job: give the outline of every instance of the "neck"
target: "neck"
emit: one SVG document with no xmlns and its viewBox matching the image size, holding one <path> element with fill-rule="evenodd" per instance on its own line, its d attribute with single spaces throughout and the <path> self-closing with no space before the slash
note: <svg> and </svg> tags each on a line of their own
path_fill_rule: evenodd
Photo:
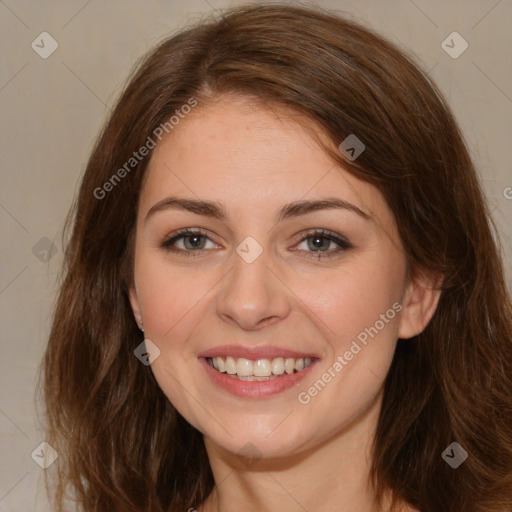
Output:
<svg viewBox="0 0 512 512">
<path fill-rule="evenodd" d="M 262 458 L 249 463 L 215 445 L 208 437 L 204 439 L 216 485 L 213 491 L 197 512 L 232 512 L 242 510 L 276 512 L 284 510 L 292 512 L 335 510 L 339 512 L 352 512 L 359 509 L 368 512 L 388 512 L 388 507 L 379 505 L 370 483 L 371 448 L 380 407 L 380 396 L 367 411 L 347 428 L 334 434 L 328 439 L 307 450 L 296 453 L 285 458 Z"/>
</svg>

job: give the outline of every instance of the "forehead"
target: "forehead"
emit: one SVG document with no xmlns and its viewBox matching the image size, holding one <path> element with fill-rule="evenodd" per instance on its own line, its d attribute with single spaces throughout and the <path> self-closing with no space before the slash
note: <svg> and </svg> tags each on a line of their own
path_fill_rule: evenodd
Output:
<svg viewBox="0 0 512 512">
<path fill-rule="evenodd" d="M 154 152 L 151 161 L 151 167 L 171 157 L 173 161 L 182 163 L 194 161 L 201 161 L 203 165 L 193 169 L 194 174 L 214 166 L 217 171 L 226 172 L 233 171 L 233 178 L 240 177 L 249 178 L 253 175 L 264 176 L 268 179 L 281 173 L 300 171 L 303 166 L 297 165 L 306 158 L 308 164 L 315 163 L 315 168 L 320 167 L 327 169 L 333 165 L 299 121 L 297 114 L 274 108 L 264 108 L 262 104 L 238 98 L 224 98 L 213 103 L 198 107 L 188 115 L 163 139 Z M 295 164 L 293 168 L 280 165 L 284 163 Z"/>
<path fill-rule="evenodd" d="M 382 220 L 392 215 L 378 190 L 373 186 L 355 177 L 330 158 L 295 113 L 277 108 L 270 109 L 238 98 L 225 98 L 207 105 L 200 106 L 183 118 L 153 150 L 141 196 L 141 211 L 148 210 L 153 204 L 169 195 L 221 201 L 232 208 L 233 213 L 249 210 L 256 212 L 277 210 L 280 205 L 302 199 L 338 197 L 357 205 L 360 209 L 374 213 Z"/>
</svg>

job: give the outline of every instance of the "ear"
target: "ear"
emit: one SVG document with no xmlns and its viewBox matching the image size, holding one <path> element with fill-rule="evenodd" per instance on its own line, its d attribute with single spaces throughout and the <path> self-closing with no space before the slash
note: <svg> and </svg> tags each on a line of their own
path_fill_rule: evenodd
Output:
<svg viewBox="0 0 512 512">
<path fill-rule="evenodd" d="M 137 296 L 135 288 L 133 285 L 130 285 L 128 291 L 129 298 L 132 310 L 136 321 L 139 327 L 139 329 L 143 330 L 143 326 L 141 310 L 139 302 Z"/>
<path fill-rule="evenodd" d="M 398 337 L 404 339 L 411 338 L 423 332 L 433 316 L 437 307 L 441 293 L 440 286 L 441 279 L 437 276 L 429 276 L 423 272 L 418 272 L 408 283 L 405 290 L 402 302 L 403 309 L 400 317 L 399 326 Z"/>
</svg>

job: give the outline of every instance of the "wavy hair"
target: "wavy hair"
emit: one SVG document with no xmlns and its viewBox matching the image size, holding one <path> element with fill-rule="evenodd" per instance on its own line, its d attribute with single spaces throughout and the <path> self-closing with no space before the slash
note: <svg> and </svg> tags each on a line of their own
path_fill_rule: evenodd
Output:
<svg viewBox="0 0 512 512">
<path fill-rule="evenodd" d="M 61 512 L 70 498 L 86 512 L 178 512 L 199 506 L 213 489 L 214 481 L 201 434 L 180 415 L 160 389 L 149 366 L 142 365 L 132 352 L 142 342 L 126 293 L 132 278 L 134 230 L 139 194 L 150 156 L 143 158 L 127 170 L 126 164 L 174 112 L 194 97 L 198 110 L 220 95 L 237 95 L 261 101 L 262 107 L 286 108 L 306 120 L 311 132 L 326 134 L 325 152 L 354 175 L 378 187 L 393 212 L 411 271 L 420 269 L 443 276 L 437 311 L 423 333 L 410 340 L 399 340 L 384 389 L 384 396 L 373 448 L 372 483 L 381 498 L 389 491 L 397 503 L 405 502 L 424 512 L 503 512 L 512 508 L 512 308 L 506 285 L 495 228 L 465 142 L 452 113 L 436 84 L 403 50 L 357 22 L 319 8 L 260 4 L 227 9 L 219 19 L 203 20 L 164 40 L 138 62 L 95 144 L 63 231 L 65 255 L 49 338 L 40 373 L 40 386 L 45 406 L 46 439 L 60 454 L 45 482 L 56 512 Z M 357 160 L 351 161 L 335 148 L 350 134 L 355 134 L 367 147 Z M 456 440 L 470 455 L 456 471 L 441 458 L 443 450 Z M 112 182 L 112 176 L 125 166 L 122 180 Z M 99 199 L 98 189 L 109 190 Z"/>
</svg>

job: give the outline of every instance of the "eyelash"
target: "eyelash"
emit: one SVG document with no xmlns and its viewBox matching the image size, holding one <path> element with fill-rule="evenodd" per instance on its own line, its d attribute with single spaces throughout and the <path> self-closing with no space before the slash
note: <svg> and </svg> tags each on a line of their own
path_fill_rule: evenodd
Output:
<svg viewBox="0 0 512 512">
<path fill-rule="evenodd" d="M 353 248 L 353 246 L 346 240 L 326 230 L 321 229 L 307 231 L 298 243 L 299 244 L 313 237 L 322 238 L 326 239 L 335 243 L 339 246 L 336 250 L 327 252 L 319 251 L 305 251 L 310 254 L 304 257 L 320 260 L 321 259 L 334 257 L 340 253 Z M 203 251 L 205 249 L 200 249 L 196 251 L 179 249 L 171 246 L 180 239 L 190 236 L 203 236 L 208 238 L 208 234 L 204 231 L 198 228 L 194 229 L 186 228 L 178 232 L 162 242 L 161 247 L 167 251 L 180 254 L 189 257 L 197 258 L 200 254 L 195 254 Z"/>
</svg>

